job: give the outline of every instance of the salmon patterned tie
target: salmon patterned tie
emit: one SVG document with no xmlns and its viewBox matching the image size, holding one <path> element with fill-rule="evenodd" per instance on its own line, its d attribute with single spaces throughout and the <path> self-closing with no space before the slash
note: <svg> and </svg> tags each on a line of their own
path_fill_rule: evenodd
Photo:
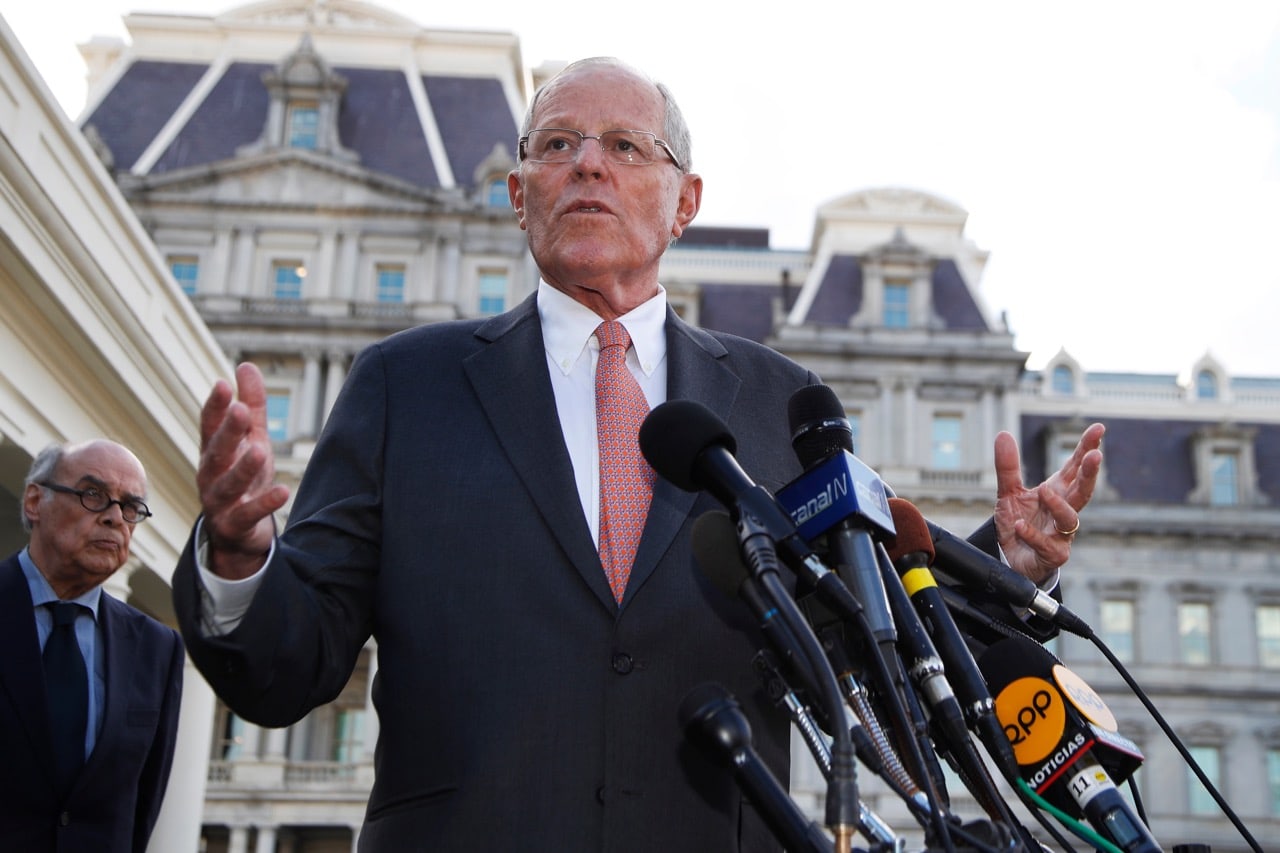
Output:
<svg viewBox="0 0 1280 853">
<path fill-rule="evenodd" d="M 638 431 L 649 410 L 643 391 L 626 365 L 626 354 L 632 342 L 624 327 L 615 321 L 605 321 L 595 331 L 601 349 L 596 370 L 596 406 L 600 475 L 599 554 L 615 599 L 621 603 L 644 525 L 653 489 L 655 473 L 642 456 L 638 444 Z"/>
</svg>

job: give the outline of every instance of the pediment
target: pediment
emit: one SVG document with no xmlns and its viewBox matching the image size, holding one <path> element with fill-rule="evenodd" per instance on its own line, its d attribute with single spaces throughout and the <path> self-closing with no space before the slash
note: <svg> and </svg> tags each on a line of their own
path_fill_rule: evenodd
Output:
<svg viewBox="0 0 1280 853">
<path fill-rule="evenodd" d="M 295 149 L 288 149 L 123 181 L 122 186 L 131 197 L 160 201 L 231 207 L 257 207 L 400 210 L 417 211 L 440 200 L 443 191 L 426 189 L 354 165 Z"/>
<path fill-rule="evenodd" d="M 968 212 L 958 205 L 939 196 L 913 189 L 901 187 L 882 187 L 867 189 L 836 198 L 819 207 L 819 217 L 840 218 L 844 216 L 895 219 L 927 218 L 934 219 L 958 218 L 962 223 Z"/>
<path fill-rule="evenodd" d="M 353 0 L 266 0 L 266 2 L 252 3 L 229 10 L 216 18 L 217 22 L 229 24 L 314 25 L 338 26 L 358 29 L 419 28 L 412 20 L 383 8 Z"/>
</svg>

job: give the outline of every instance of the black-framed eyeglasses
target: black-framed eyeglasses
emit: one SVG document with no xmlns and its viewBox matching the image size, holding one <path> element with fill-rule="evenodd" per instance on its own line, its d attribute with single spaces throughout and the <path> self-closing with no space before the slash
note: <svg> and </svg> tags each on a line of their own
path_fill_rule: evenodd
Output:
<svg viewBox="0 0 1280 853">
<path fill-rule="evenodd" d="M 153 515 L 142 500 L 135 498 L 128 498 L 124 500 L 113 499 L 100 488 L 91 486 L 83 490 L 48 482 L 42 482 L 38 485 L 56 492 L 77 496 L 82 506 L 90 512 L 98 513 L 106 511 L 113 505 L 120 505 L 121 515 L 125 523 L 138 524 Z"/>
<path fill-rule="evenodd" d="M 682 173 L 684 168 L 666 141 L 647 131 L 620 129 L 607 131 L 596 136 L 588 136 L 576 130 L 563 128 L 538 128 L 519 139 L 519 153 L 522 159 L 548 163 L 565 163 L 573 161 L 586 140 L 594 138 L 600 145 L 604 156 L 612 162 L 623 165 L 642 166 L 651 165 L 660 158 L 659 148 Z"/>
</svg>

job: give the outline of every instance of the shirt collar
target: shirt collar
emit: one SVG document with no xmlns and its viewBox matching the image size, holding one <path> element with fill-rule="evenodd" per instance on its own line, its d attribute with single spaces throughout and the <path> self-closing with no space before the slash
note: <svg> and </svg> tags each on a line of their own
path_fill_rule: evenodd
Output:
<svg viewBox="0 0 1280 853">
<path fill-rule="evenodd" d="M 18 555 L 19 562 L 28 584 L 34 607 L 38 608 L 50 602 L 57 601 L 58 597 L 42 573 L 35 565 L 25 546 Z M 71 600 L 89 609 L 97 621 L 98 612 L 101 595 L 101 585 L 95 585 L 90 590 Z"/>
<path fill-rule="evenodd" d="M 540 280 L 537 296 L 537 303 L 545 347 L 557 367 L 566 375 L 570 373 L 583 351 L 589 344 L 602 319 L 588 308 L 545 282 Z M 666 317 L 666 291 L 659 284 L 659 293 L 618 319 L 630 335 L 638 364 L 646 376 L 651 375 L 662 364 L 666 351 L 665 323 Z"/>
</svg>

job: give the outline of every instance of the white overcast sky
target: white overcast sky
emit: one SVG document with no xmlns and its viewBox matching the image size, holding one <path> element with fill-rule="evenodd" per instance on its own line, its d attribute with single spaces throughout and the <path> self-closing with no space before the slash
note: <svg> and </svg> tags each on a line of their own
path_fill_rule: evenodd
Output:
<svg viewBox="0 0 1280 853">
<path fill-rule="evenodd" d="M 379 2 L 424 26 L 509 31 L 519 36 L 526 65 L 609 53 L 637 65 L 672 87 L 693 129 L 695 167 L 707 181 L 699 224 L 768 227 L 774 248 L 807 248 L 817 206 L 869 186 L 904 186 L 940 195 L 969 211 L 968 235 L 991 254 L 979 294 L 994 312 L 1003 311 L 1034 368 L 1064 347 L 1088 370 L 1184 373 L 1207 351 L 1235 375 L 1280 375 L 1280 4 L 1273 2 L 903 2 L 796 0 L 787 3 L 735 2 L 572 3 L 562 7 L 512 0 L 462 2 Z M 0 11 L 69 115 L 77 116 L 84 100 L 84 66 L 75 46 L 97 35 L 126 36 L 120 18 L 132 10 L 216 14 L 241 4 L 219 0 L 7 0 Z"/>
</svg>

